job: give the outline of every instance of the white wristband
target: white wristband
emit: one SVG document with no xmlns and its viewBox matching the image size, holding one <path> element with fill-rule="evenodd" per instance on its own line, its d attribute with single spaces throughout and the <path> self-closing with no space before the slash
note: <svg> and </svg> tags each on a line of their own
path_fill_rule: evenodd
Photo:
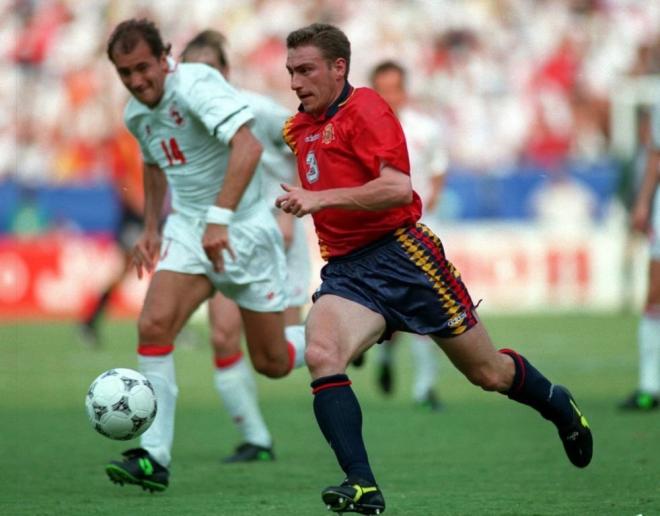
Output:
<svg viewBox="0 0 660 516">
<path fill-rule="evenodd" d="M 226 208 L 219 207 L 215 205 L 213 205 L 208 208 L 206 215 L 206 222 L 210 224 L 215 224 L 228 226 L 233 216 L 234 211 Z"/>
</svg>

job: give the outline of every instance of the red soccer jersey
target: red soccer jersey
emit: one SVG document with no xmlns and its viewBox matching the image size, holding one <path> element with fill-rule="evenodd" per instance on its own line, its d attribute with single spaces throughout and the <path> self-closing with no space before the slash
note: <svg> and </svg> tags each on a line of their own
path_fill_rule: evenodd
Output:
<svg viewBox="0 0 660 516">
<path fill-rule="evenodd" d="M 290 118 L 286 123 L 283 131 L 284 139 L 296 155 L 299 175 L 303 188 L 314 191 L 336 188 L 357 187 L 379 177 L 382 163 L 409 175 L 410 169 L 406 141 L 401 127 L 395 115 L 386 102 L 374 91 L 368 88 L 353 88 L 347 84 L 341 95 L 328 109 L 324 117 L 317 119 L 302 111 Z M 326 208 L 312 214 L 323 259 L 345 255 L 366 245 L 403 226 L 413 225 L 420 217 L 422 204 L 419 196 L 414 191 L 412 202 L 408 205 L 375 211 Z"/>
</svg>

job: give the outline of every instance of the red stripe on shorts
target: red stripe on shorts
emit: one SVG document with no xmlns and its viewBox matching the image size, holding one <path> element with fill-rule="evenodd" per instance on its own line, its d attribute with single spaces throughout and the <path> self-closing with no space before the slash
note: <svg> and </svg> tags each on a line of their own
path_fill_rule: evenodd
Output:
<svg viewBox="0 0 660 516">
<path fill-rule="evenodd" d="M 466 320 L 471 323 L 475 320 L 471 309 L 473 304 L 466 287 L 460 279 L 454 276 L 449 262 L 437 243 L 430 237 L 424 234 L 418 226 L 411 230 L 413 237 L 424 246 L 439 267 L 443 281 L 455 299 L 451 299 L 466 310 Z"/>
</svg>

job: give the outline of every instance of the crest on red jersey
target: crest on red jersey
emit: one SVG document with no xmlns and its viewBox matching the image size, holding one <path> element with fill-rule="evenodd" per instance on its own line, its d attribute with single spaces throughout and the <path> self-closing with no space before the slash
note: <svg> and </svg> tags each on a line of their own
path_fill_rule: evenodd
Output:
<svg viewBox="0 0 660 516">
<path fill-rule="evenodd" d="M 324 127 L 322 135 L 322 142 L 323 144 L 327 144 L 333 141 L 334 139 L 334 128 L 331 122 Z"/>
</svg>

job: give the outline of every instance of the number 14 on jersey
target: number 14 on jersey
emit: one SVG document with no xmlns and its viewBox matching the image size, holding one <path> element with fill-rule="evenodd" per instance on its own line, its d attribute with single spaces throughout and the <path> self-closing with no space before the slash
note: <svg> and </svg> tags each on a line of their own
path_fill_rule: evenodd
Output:
<svg viewBox="0 0 660 516">
<path fill-rule="evenodd" d="M 168 143 L 166 140 L 161 140 L 161 146 L 164 152 L 170 166 L 177 164 L 185 164 L 186 160 L 185 156 L 180 149 L 177 142 L 175 138 L 170 138 Z"/>
</svg>

